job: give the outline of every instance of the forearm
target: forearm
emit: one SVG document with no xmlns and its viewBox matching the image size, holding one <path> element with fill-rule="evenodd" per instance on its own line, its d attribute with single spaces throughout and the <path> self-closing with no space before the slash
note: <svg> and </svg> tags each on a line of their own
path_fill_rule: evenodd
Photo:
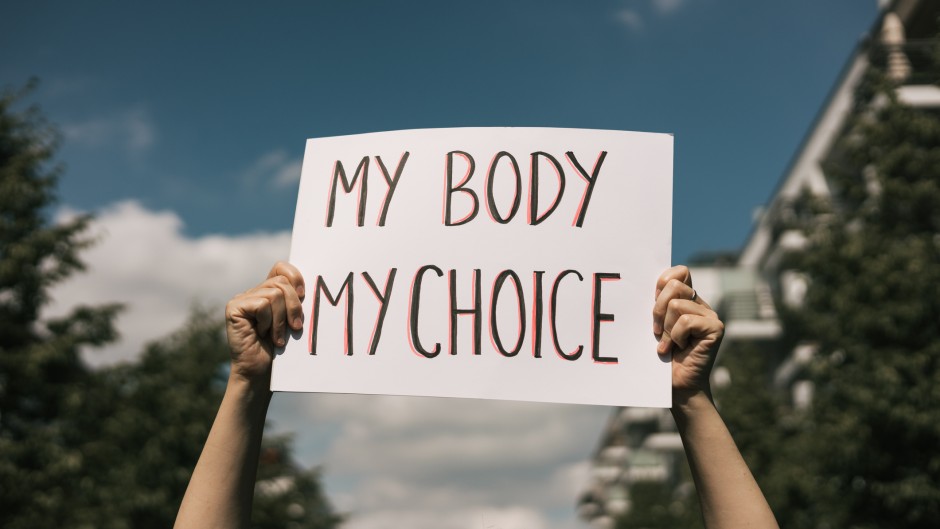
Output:
<svg viewBox="0 0 940 529">
<path fill-rule="evenodd" d="M 703 392 L 679 393 L 675 396 L 672 412 L 679 430 L 699 496 L 706 527 L 710 529 L 745 528 L 774 528 L 778 526 L 771 510 L 708 394 Z"/>
<path fill-rule="evenodd" d="M 211 529 L 249 527 L 251 508 L 264 423 L 271 393 L 265 383 L 250 383 L 244 379 L 232 376 L 229 380 L 223 400 L 193 474 L 181 505 L 175 525 L 179 529 L 194 527 Z"/>
</svg>

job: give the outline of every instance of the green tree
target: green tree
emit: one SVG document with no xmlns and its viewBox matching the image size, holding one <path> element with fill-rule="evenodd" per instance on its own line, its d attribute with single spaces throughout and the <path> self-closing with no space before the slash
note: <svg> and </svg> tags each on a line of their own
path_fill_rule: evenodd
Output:
<svg viewBox="0 0 940 529">
<path fill-rule="evenodd" d="M 813 528 L 936 527 L 940 519 L 940 383 L 940 112 L 901 105 L 896 96 L 896 85 L 883 74 L 887 51 L 873 44 L 870 54 L 871 67 L 855 93 L 855 108 L 838 143 L 823 166 L 833 195 L 825 199 L 806 195 L 797 201 L 791 227 L 802 229 L 810 244 L 784 264 L 805 274 L 811 280 L 805 304 L 797 310 L 780 309 L 786 336 L 776 344 L 734 344 L 722 351 L 734 383 L 719 395 L 723 415 L 783 526 Z M 811 408 L 797 411 L 787 404 L 788 397 L 771 388 L 772 368 L 798 342 L 812 342 L 817 348 L 816 357 L 804 374 L 816 387 Z M 938 79 L 936 63 L 924 73 Z"/>
<path fill-rule="evenodd" d="M 676 488 L 673 483 L 639 482 L 630 485 L 629 494 L 631 506 L 629 511 L 617 520 L 617 529 L 670 529 L 674 528 L 695 529 L 704 527 L 699 503 L 693 487 L 691 485 L 691 477 L 686 474 L 684 484 Z M 683 460 L 682 464 L 687 466 Z"/>
<path fill-rule="evenodd" d="M 883 73 L 888 51 L 873 42 L 869 55 L 871 67 L 856 90 L 854 110 L 837 144 L 823 166 L 833 195 L 825 199 L 806 195 L 796 202 L 790 228 L 800 228 L 808 237 L 809 245 L 786 260 L 784 267 L 801 271 L 811 280 L 804 306 L 795 311 L 780 306 L 785 337 L 776 343 L 732 343 L 723 348 L 721 363 L 731 371 L 732 385 L 716 392 L 722 414 L 783 527 L 816 528 L 937 527 L 940 522 L 940 361 L 940 109 L 909 108 L 897 100 L 896 85 Z M 811 342 L 817 347 L 816 357 L 802 375 L 814 383 L 814 398 L 810 409 L 794 410 L 784 390 L 773 388 L 773 367 L 799 342 Z M 918 60 L 918 79 L 940 80 L 940 47 L 931 61 Z M 655 518 L 647 512 L 626 527 L 666 527 L 672 522 L 661 509 Z M 669 494 L 657 493 L 659 503 Z"/>
<path fill-rule="evenodd" d="M 805 227 L 811 244 L 790 263 L 811 279 L 805 307 L 791 317 L 790 333 L 818 344 L 818 354 L 809 374 L 816 387 L 813 405 L 806 417 L 804 446 L 815 478 L 807 484 L 815 496 L 812 504 L 784 505 L 782 511 L 789 511 L 819 527 L 936 527 L 940 519 L 940 368 L 940 114 L 935 110 L 909 108 L 897 100 L 894 84 L 882 73 L 886 50 L 874 48 L 871 55 L 873 66 L 857 91 L 855 115 L 824 167 L 834 195 L 828 202 L 805 201 L 802 209 L 817 213 Z M 937 80 L 935 65 L 929 71 Z"/>
<path fill-rule="evenodd" d="M 66 442 L 69 432 L 68 418 L 77 412 L 83 388 L 91 375 L 79 357 L 80 347 L 106 343 L 115 337 L 113 321 L 117 306 L 80 307 L 62 319 L 40 322 L 40 311 L 48 301 L 48 288 L 82 268 L 77 253 L 89 243 L 84 233 L 89 218 L 79 217 L 64 223 L 50 223 L 47 209 L 55 203 L 55 186 L 60 169 L 50 164 L 57 144 L 57 135 L 34 107 L 18 112 L 13 109 L 21 95 L 7 90 L 0 95 L 0 490 L 0 525 L 9 528 L 62 526 L 68 518 L 68 499 L 64 484 L 76 481 L 81 470 L 81 454 Z"/>
<path fill-rule="evenodd" d="M 804 411 L 793 409 L 788 390 L 775 388 L 773 378 L 780 359 L 793 350 L 795 343 L 786 337 L 780 341 L 747 341 L 726 343 L 721 350 L 722 365 L 728 369 L 732 383 L 725 387 L 716 389 L 717 402 L 735 441 L 782 527 L 815 527 L 812 517 L 807 515 L 818 502 L 818 498 L 814 493 L 816 467 L 809 457 L 807 444 L 812 436 L 812 429 Z"/>
<path fill-rule="evenodd" d="M 87 527 L 120 529 L 172 527 L 177 510 L 225 389 L 227 349 L 221 321 L 197 310 L 186 326 L 173 335 L 148 345 L 139 361 L 102 370 L 96 373 L 99 385 L 87 399 L 96 413 L 83 415 L 78 430 L 87 470 L 81 487 L 80 520 Z M 303 470 L 292 459 L 289 438 L 267 436 L 263 449 L 253 515 L 254 526 L 260 528 L 326 529 L 337 526 L 341 518 L 333 513 L 320 488 L 316 471 Z"/>
<path fill-rule="evenodd" d="M 58 137 L 35 106 L 18 111 L 17 104 L 30 87 L 20 93 L 4 92 L 0 97 L 0 492 L 0 527 L 11 529 L 44 527 L 121 528 L 170 527 L 224 391 L 228 354 L 221 323 L 198 311 L 182 331 L 148 346 L 138 362 L 92 371 L 81 361 L 81 349 L 108 343 L 117 336 L 113 323 L 120 306 L 78 307 L 64 318 L 42 321 L 39 315 L 49 300 L 49 287 L 83 269 L 78 253 L 92 242 L 85 235 L 89 216 L 58 223 L 49 220 L 60 168 L 52 164 Z M 316 470 L 304 470 L 291 460 L 289 438 L 267 438 L 255 504 L 255 527 L 264 528 L 324 529 L 334 527 L 340 522 L 321 492 Z"/>
</svg>

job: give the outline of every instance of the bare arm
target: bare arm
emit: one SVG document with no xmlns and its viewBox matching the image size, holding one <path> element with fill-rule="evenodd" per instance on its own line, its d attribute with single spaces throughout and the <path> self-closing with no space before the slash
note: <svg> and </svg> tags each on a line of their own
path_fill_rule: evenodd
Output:
<svg viewBox="0 0 940 529">
<path fill-rule="evenodd" d="M 699 496 L 706 527 L 710 529 L 749 528 L 778 528 L 777 521 L 712 401 L 709 377 L 725 328 L 717 315 L 692 289 L 691 275 L 685 266 L 668 269 L 658 280 L 654 313 L 654 332 L 660 340 L 658 350 L 660 354 L 673 353 L 673 413 L 688 459 Z"/>
<path fill-rule="evenodd" d="M 271 398 L 270 385 L 271 363 L 275 347 L 285 344 L 287 328 L 300 329 L 302 325 L 302 311 L 300 305 L 304 284 L 299 271 L 288 263 L 278 263 L 272 269 L 267 280 L 256 287 L 232 299 L 226 307 L 226 331 L 232 357 L 231 371 L 223 400 L 182 502 L 175 524 L 175 528 L 247 528 L 250 524 L 251 508 L 266 412 Z"/>
</svg>

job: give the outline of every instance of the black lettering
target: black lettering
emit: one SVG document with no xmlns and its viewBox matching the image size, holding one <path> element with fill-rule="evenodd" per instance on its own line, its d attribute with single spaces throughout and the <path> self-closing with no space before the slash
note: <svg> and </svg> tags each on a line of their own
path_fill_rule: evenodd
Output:
<svg viewBox="0 0 940 529">
<path fill-rule="evenodd" d="M 542 324 L 543 326 L 543 297 L 542 278 L 545 271 L 534 271 L 534 289 L 533 312 L 533 356 L 536 358 L 541 358 Z"/>
<path fill-rule="evenodd" d="M 367 190 L 369 157 L 365 156 L 360 162 L 353 177 L 352 181 L 348 180 L 343 166 L 341 161 L 337 160 L 335 164 L 332 178 L 328 209 L 327 222 L 326 226 L 331 227 L 333 223 L 337 186 L 337 184 L 340 180 L 345 193 L 351 193 L 361 174 L 362 178 L 360 185 L 357 218 L 357 226 L 364 226 L 364 217 L 367 199 Z"/>
<path fill-rule="evenodd" d="M 457 355 L 457 330 L 458 316 L 465 315 L 470 315 L 473 319 L 473 328 L 474 330 L 473 339 L 474 346 L 473 355 L 481 355 L 482 314 L 481 289 L 481 269 L 474 269 L 473 274 L 473 307 L 470 309 L 458 309 L 457 304 L 456 281 L 456 270 L 451 269 L 449 273 L 450 315 L 450 355 Z"/>
<path fill-rule="evenodd" d="M 475 162 L 470 154 L 462 151 L 452 151 L 447 153 L 446 164 L 446 181 L 444 215 L 444 222 L 445 226 L 455 226 L 465 224 L 473 220 L 476 216 L 479 210 L 479 199 L 475 192 L 471 189 L 465 187 L 471 178 L 475 169 Z M 463 218 L 455 222 L 452 219 L 452 194 L 459 191 L 468 194 L 472 200 L 473 205 L 470 213 Z M 466 174 L 457 187 L 453 187 L 453 158 L 455 154 L 462 156 L 468 161 L 468 169 Z"/>
<path fill-rule="evenodd" d="M 604 357 L 600 356 L 599 338 L 601 322 L 611 322 L 615 320 L 614 315 L 601 312 L 601 292 L 602 282 L 606 280 L 620 280 L 621 277 L 619 273 L 594 273 L 593 298 L 592 337 L 592 356 L 595 362 L 617 364 L 619 359 L 612 357 Z"/>
<path fill-rule="evenodd" d="M 497 223 L 504 224 L 508 223 L 514 216 L 518 210 L 521 202 L 521 189 L 522 185 L 520 169 L 516 160 L 511 154 L 505 151 L 500 151 L 494 158 L 490 165 L 487 177 L 486 186 L 487 205 L 491 216 Z M 515 191 L 512 205 L 506 218 L 501 217 L 495 203 L 494 190 L 495 171 L 499 161 L 502 157 L 508 157 L 512 166 L 515 177 Z"/>
<path fill-rule="evenodd" d="M 421 284 L 423 279 L 423 275 L 429 270 L 434 271 L 438 277 L 443 277 L 443 271 L 439 268 L 433 265 L 424 265 L 416 273 L 412 289 L 410 308 L 409 321 L 410 338 L 414 350 L 418 353 L 428 358 L 435 358 L 440 352 L 441 346 L 439 342 L 435 344 L 433 351 L 427 351 L 420 342 L 418 335 L 419 309 Z"/>
<path fill-rule="evenodd" d="M 569 161 L 586 181 L 587 185 L 578 210 L 578 215 L 575 224 L 578 227 L 582 227 L 586 214 L 601 167 L 607 155 L 607 151 L 602 151 L 599 156 L 593 168 L 590 177 L 578 161 L 573 152 L 569 151 L 565 153 Z"/>
<path fill-rule="evenodd" d="M 575 270 L 564 270 L 556 279 L 553 285 L 550 300 L 550 329 L 555 349 L 559 356 L 566 360 L 574 361 L 580 357 L 583 351 L 583 345 L 579 345 L 575 351 L 570 354 L 563 352 L 558 340 L 556 319 L 557 313 L 557 298 L 558 288 L 563 278 L 570 274 L 575 274 L 579 281 L 583 281 L 583 276 Z"/>
<path fill-rule="evenodd" d="M 335 297 L 332 294 L 321 276 L 317 276 L 315 295 L 312 310 L 312 315 L 310 327 L 310 355 L 316 355 L 317 343 L 319 309 L 321 292 L 325 295 L 329 303 L 333 306 L 337 306 L 341 297 L 346 293 L 345 343 L 345 354 L 352 356 L 353 346 L 353 309 L 354 303 L 353 276 L 353 272 L 350 272 L 342 284 L 339 291 Z"/>
<path fill-rule="evenodd" d="M 529 225 L 537 225 L 541 223 L 555 211 L 560 204 L 565 188 L 566 183 L 564 172 L 560 163 L 551 155 L 541 151 L 531 153 L 531 169 L 529 219 Z M 559 181 L 559 189 L 552 204 L 547 211 L 540 215 L 538 211 L 539 181 L 539 167 L 538 158 L 543 156 L 550 161 L 556 171 Z"/>
<path fill-rule="evenodd" d="M 494 284 L 490 310 L 490 321 L 491 335 L 498 351 L 504 356 L 508 357 L 512 357 L 518 354 L 522 347 L 526 329 L 525 308 L 524 296 L 520 280 L 517 274 L 511 270 L 503 270 L 496 278 Z M 511 351 L 507 351 L 504 347 L 500 338 L 497 325 L 497 307 L 499 294 L 506 279 L 512 279 L 516 289 L 519 315 L 519 332 L 516 343 Z"/>
<path fill-rule="evenodd" d="M 406 150 L 401 157 L 395 171 L 394 177 L 391 177 L 380 155 L 375 157 L 378 163 L 389 188 L 384 200 L 383 205 L 378 222 L 378 226 L 385 226 L 386 218 L 389 206 L 393 195 L 396 189 L 406 162 L 410 153 Z"/>
<path fill-rule="evenodd" d="M 389 273 L 384 290 L 384 292 L 380 292 L 376 284 L 371 277 L 368 272 L 363 272 L 362 275 L 376 296 L 380 303 L 380 307 L 370 344 L 368 355 L 374 355 L 376 351 L 381 335 L 385 317 L 388 309 L 390 297 L 395 278 L 397 272 L 397 268 L 392 268 Z"/>
</svg>

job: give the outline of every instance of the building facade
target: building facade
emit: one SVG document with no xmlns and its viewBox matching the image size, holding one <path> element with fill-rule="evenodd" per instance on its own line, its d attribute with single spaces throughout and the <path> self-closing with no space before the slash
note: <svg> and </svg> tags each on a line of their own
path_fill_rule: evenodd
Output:
<svg viewBox="0 0 940 529">
<path fill-rule="evenodd" d="M 897 99 L 911 106 L 929 109 L 940 109 L 940 88 L 926 70 L 937 47 L 936 35 L 940 4 L 935 0 L 879 1 L 880 14 L 869 35 L 856 48 L 782 178 L 772 198 L 758 214 L 752 232 L 738 255 L 731 259 L 691 266 L 696 288 L 714 306 L 727 325 L 723 349 L 737 342 L 775 343 L 783 333 L 777 307 L 800 308 L 808 285 L 804 276 L 783 266 L 783 256 L 806 246 L 806 236 L 793 227 L 797 201 L 806 196 L 829 197 L 830 191 L 822 166 L 839 138 L 846 133 L 847 121 L 853 109 L 855 89 L 869 67 L 867 49 L 880 45 L 887 57 L 887 75 L 898 84 Z M 619 408 L 612 411 L 593 456 L 593 473 L 577 504 L 580 517 L 600 529 L 614 527 L 616 519 L 631 510 L 630 487 L 640 481 L 664 484 L 680 496 L 695 493 L 683 471 L 685 464 L 682 446 L 669 410 L 638 408 Z M 793 410 L 805 409 L 813 400 L 813 385 L 802 377 L 803 368 L 813 357 L 815 349 L 812 343 L 798 343 L 775 359 L 772 383 L 777 391 L 788 392 Z M 712 374 L 714 387 L 721 387 L 733 382 L 720 360 Z"/>
</svg>

